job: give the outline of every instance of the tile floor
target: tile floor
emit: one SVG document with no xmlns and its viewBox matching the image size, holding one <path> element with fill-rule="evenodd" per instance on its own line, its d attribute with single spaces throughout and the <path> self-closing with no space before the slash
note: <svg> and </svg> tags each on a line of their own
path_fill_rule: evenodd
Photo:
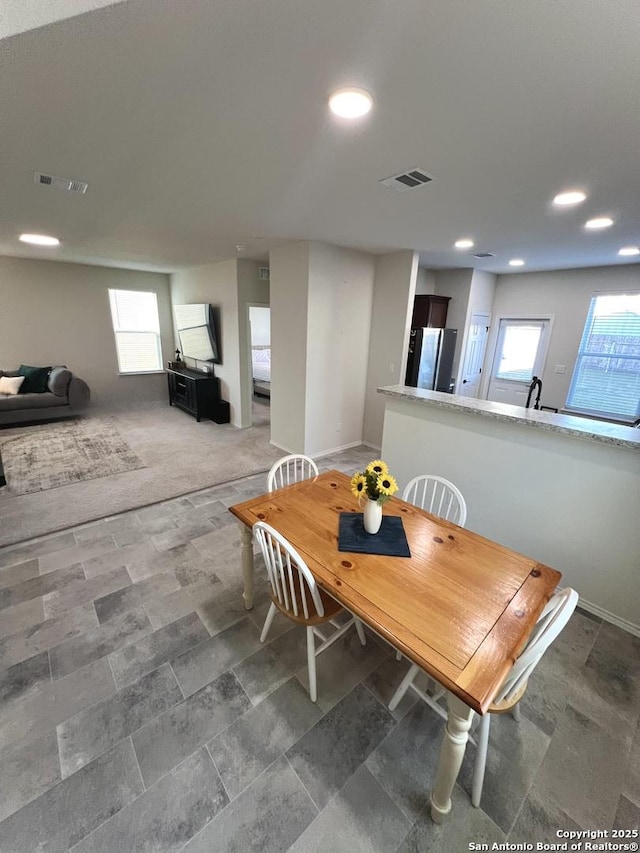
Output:
<svg viewBox="0 0 640 853">
<path fill-rule="evenodd" d="M 531 679 L 520 724 L 507 716 L 494 720 L 481 810 L 470 807 L 469 788 L 474 749 L 469 746 L 454 798 L 454 817 L 442 827 L 432 824 L 426 807 L 441 736 L 441 721 L 429 708 L 407 696 L 392 714 L 385 705 L 407 666 L 371 634 L 364 649 L 352 631 L 318 660 L 318 703 L 308 700 L 304 634 L 281 617 L 264 645 L 258 639 L 268 602 L 265 578 L 259 577 L 255 610 L 243 610 L 239 566 L 239 532 L 227 506 L 264 491 L 266 477 L 259 475 L 0 551 L 0 852 L 204 853 L 309 851 L 398 853 L 467 851 L 471 842 L 558 842 L 556 830 L 637 828 L 640 815 L 640 640 L 579 611 Z M 322 468 L 338 467 L 350 473 L 368 461 L 372 452 L 363 448 L 323 461 Z"/>
</svg>

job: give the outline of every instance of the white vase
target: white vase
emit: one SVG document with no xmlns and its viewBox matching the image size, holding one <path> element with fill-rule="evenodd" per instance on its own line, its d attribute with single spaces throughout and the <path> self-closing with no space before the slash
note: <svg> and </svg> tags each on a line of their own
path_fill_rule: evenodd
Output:
<svg viewBox="0 0 640 853">
<path fill-rule="evenodd" d="M 382 505 L 376 501 L 368 499 L 364 508 L 364 527 L 367 533 L 374 534 L 378 532 L 380 528 L 382 520 Z"/>
</svg>

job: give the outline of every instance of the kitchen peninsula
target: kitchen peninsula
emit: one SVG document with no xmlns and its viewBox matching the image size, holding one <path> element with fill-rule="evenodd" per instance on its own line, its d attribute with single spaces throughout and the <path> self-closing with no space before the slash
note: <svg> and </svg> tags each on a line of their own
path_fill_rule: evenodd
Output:
<svg viewBox="0 0 640 853">
<path fill-rule="evenodd" d="M 460 487 L 468 506 L 467 528 L 545 563 L 563 573 L 563 584 L 578 589 L 583 607 L 640 636 L 640 430 L 577 417 L 539 411 L 398 385 L 379 388 L 386 401 L 381 454 L 403 488 L 414 475 L 423 473 L 440 474 Z"/>
</svg>

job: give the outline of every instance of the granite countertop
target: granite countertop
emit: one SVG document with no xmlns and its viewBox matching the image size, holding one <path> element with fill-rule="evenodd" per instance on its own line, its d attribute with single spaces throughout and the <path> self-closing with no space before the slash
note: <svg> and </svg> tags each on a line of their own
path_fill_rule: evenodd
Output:
<svg viewBox="0 0 640 853">
<path fill-rule="evenodd" d="M 500 403 L 427 390 L 401 385 L 379 387 L 377 392 L 390 397 L 421 405 L 431 406 L 516 424 L 616 446 L 627 449 L 640 450 L 640 429 L 569 415 L 559 414 Z"/>
</svg>

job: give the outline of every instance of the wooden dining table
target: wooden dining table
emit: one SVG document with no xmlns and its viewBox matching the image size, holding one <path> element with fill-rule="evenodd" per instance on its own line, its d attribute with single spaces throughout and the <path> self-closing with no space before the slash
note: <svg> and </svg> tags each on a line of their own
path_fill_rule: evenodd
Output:
<svg viewBox="0 0 640 853">
<path fill-rule="evenodd" d="M 394 497 L 384 505 L 384 514 L 400 516 L 412 556 L 394 557 L 339 551 L 338 544 L 339 514 L 346 512 L 362 512 L 350 490 L 350 477 L 334 470 L 229 507 L 240 523 L 245 608 L 253 607 L 253 562 L 252 525 L 263 520 L 285 536 L 304 559 L 320 586 L 447 690 L 447 719 L 430 801 L 433 821 L 440 823 L 451 810 L 451 795 L 461 766 L 474 713 L 485 714 L 504 678 L 525 644 L 540 613 L 560 580 L 560 572 Z"/>
</svg>

